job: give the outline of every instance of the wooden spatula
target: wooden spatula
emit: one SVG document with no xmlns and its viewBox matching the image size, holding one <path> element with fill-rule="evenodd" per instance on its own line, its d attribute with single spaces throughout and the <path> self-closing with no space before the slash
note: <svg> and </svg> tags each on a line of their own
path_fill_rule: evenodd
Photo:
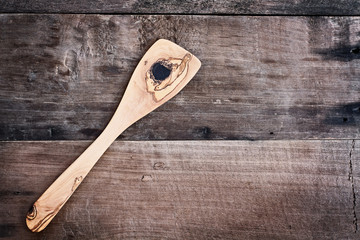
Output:
<svg viewBox="0 0 360 240">
<path fill-rule="evenodd" d="M 176 95 L 193 77 L 201 66 L 201 62 L 193 55 L 179 46 L 167 40 L 160 39 L 147 51 L 137 66 L 132 76 L 122 99 L 112 118 L 102 133 L 56 180 L 40 197 L 33 205 L 27 214 L 26 218 L 26 222 L 29 229 L 34 232 L 39 232 L 45 228 L 64 205 L 74 192 L 98 160 L 117 137 L 132 124 L 146 115 Z"/>
</svg>

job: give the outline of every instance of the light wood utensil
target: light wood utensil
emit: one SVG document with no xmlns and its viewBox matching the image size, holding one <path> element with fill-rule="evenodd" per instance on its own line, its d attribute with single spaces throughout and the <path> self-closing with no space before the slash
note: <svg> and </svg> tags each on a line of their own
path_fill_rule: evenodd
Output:
<svg viewBox="0 0 360 240">
<path fill-rule="evenodd" d="M 64 205 L 99 159 L 116 138 L 126 129 L 131 125 L 176 95 L 193 77 L 201 66 L 201 62 L 193 55 L 184 49 L 174 43 L 164 39 L 160 39 L 147 51 L 137 66 L 132 76 L 122 99 L 112 118 L 102 133 L 55 181 L 40 197 L 33 205 L 27 214 L 26 219 L 26 223 L 29 229 L 34 232 L 39 232 L 46 227 Z"/>
</svg>

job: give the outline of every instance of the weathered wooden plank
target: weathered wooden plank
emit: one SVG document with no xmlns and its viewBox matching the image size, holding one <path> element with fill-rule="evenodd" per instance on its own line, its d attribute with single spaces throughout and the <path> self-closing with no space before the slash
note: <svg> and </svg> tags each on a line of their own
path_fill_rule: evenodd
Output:
<svg viewBox="0 0 360 240">
<path fill-rule="evenodd" d="M 51 1 L 39 0 L 35 1 L 15 0 L 9 0 L 3 2 L 0 6 L 0 12 L 5 13 L 86 13 L 122 13 L 141 14 L 143 13 L 152 14 L 225 14 L 229 15 L 234 14 L 254 14 L 269 15 L 273 14 L 288 15 L 359 15 L 360 11 L 360 3 L 356 0 L 344 0 L 340 1 L 324 0 L 320 1 L 314 0 L 301 0 L 297 1 L 291 0 L 284 0 L 280 1 L 274 0 L 254 0 L 238 1 L 232 0 L 210 1 L 206 0 L 194 1 L 185 1 L 167 0 L 163 1 L 151 0 L 144 1 L 140 0 L 114 1 L 110 0 L 102 0 L 88 1 L 84 0 L 72 1 L 63 1 L 55 0 Z"/>
<path fill-rule="evenodd" d="M 30 233 L 25 224 L 25 216 L 28 208 L 49 185 L 85 148 L 90 142 L 70 141 L 32 142 L 1 142 L 0 193 L 0 236 L 16 239 L 82 239 L 86 238 L 109 239 L 139 238 L 158 239 L 302 239 L 359 239 L 359 231 L 355 232 L 352 183 L 349 179 L 350 170 L 349 159 L 350 152 L 355 156 L 359 150 L 352 148 L 352 140 L 309 140 L 305 141 L 185 141 L 166 142 L 162 141 L 115 142 L 80 186 L 78 190 L 46 229 L 38 234 Z M 353 159 L 354 165 L 358 166 L 359 161 Z"/>
<path fill-rule="evenodd" d="M 147 48 L 159 38 L 169 39 L 188 49 L 201 59 L 203 66 L 190 84 L 175 98 L 133 126 L 123 134 L 122 138 L 130 140 L 167 139 L 263 139 L 360 138 L 360 104 L 359 99 L 360 47 L 359 43 L 360 17 L 295 17 L 149 16 L 74 15 L 0 15 L 0 140 L 20 140 L 93 139 L 103 130 L 119 102 L 136 64 Z"/>
</svg>

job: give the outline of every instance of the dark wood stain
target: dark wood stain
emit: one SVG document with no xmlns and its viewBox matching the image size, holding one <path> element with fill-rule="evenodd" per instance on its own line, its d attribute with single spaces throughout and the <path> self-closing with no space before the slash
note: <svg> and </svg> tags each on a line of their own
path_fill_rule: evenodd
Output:
<svg viewBox="0 0 360 240">
<path fill-rule="evenodd" d="M 324 60 L 329 61 L 333 60 L 347 62 L 355 60 L 360 58 L 359 51 L 360 53 L 360 45 L 358 44 L 351 43 L 350 39 L 352 35 L 357 34 L 350 29 L 352 25 L 358 24 L 353 19 L 349 18 L 338 18 L 334 21 L 337 26 L 333 30 L 334 32 L 335 40 L 332 47 L 323 47 L 319 48 L 313 47 L 313 52 L 321 56 Z M 324 17 L 316 18 L 318 17 L 313 17 L 308 19 L 308 25 L 310 29 L 310 41 L 312 44 L 317 41 L 318 37 L 319 29 L 331 27 L 327 21 L 329 19 Z"/>
<path fill-rule="evenodd" d="M 206 139 L 210 139 L 212 134 L 212 131 L 210 127 L 206 126 L 204 127 L 197 127 L 194 129 L 194 133 L 198 135 L 199 135 L 200 138 Z"/>
<path fill-rule="evenodd" d="M 355 103 L 350 103 L 342 105 L 338 105 L 334 107 L 329 109 L 327 112 L 326 118 L 324 120 L 324 124 L 331 125 L 340 125 L 346 127 L 357 126 L 358 123 L 360 119 L 360 102 L 353 102 Z"/>
<path fill-rule="evenodd" d="M 265 59 L 263 59 L 259 60 L 263 63 L 268 64 L 273 64 L 278 63 L 276 60 L 267 58 Z"/>
<path fill-rule="evenodd" d="M 13 191 L 9 190 L 3 190 L 1 191 L 0 192 L 0 199 L 1 197 L 16 196 L 30 196 L 35 195 L 35 192 L 29 191 L 23 191 L 17 190 Z"/>
<path fill-rule="evenodd" d="M 278 12 L 284 14 L 286 13 L 291 14 L 295 14 L 303 11 L 307 15 L 333 15 L 325 13 L 338 13 L 335 15 L 348 15 L 352 12 L 357 12 L 360 8 L 360 2 L 353 0 L 348 0 L 343 2 L 343 4 L 338 2 L 330 1 L 305 0 L 301 0 L 296 2 L 297 3 L 284 1 L 283 0 L 282 4 L 277 5 L 277 4 L 271 6 L 270 8 L 272 12 Z"/>
<path fill-rule="evenodd" d="M 85 135 L 91 137 L 95 137 L 99 136 L 99 135 L 102 131 L 100 129 L 90 128 L 85 128 L 81 130 L 80 129 L 80 133 L 81 133 Z"/>
<path fill-rule="evenodd" d="M 337 47 L 325 49 L 320 49 L 313 51 L 317 54 L 321 55 L 324 60 L 329 60 L 342 61 L 347 62 L 355 60 L 360 59 L 360 53 L 359 55 L 360 49 L 360 45 L 345 45 L 341 44 L 340 47 Z"/>
<path fill-rule="evenodd" d="M 312 62 L 319 61 L 319 58 L 313 57 L 309 58 L 304 58 L 301 60 L 306 61 Z"/>
<path fill-rule="evenodd" d="M 4 238 L 13 237 L 15 234 L 16 236 L 17 228 L 14 224 L 13 224 L 0 224 L 0 238 Z"/>
<path fill-rule="evenodd" d="M 96 69 L 100 72 L 105 76 L 118 76 L 125 70 L 123 69 L 122 68 L 117 66 L 113 66 L 103 65 L 104 66 L 100 66 Z"/>
</svg>

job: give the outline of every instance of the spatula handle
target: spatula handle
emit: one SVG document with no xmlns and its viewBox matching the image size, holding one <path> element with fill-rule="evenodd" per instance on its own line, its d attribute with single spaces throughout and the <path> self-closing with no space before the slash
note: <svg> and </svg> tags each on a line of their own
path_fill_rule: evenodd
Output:
<svg viewBox="0 0 360 240">
<path fill-rule="evenodd" d="M 26 222 L 29 229 L 34 232 L 39 232 L 45 228 L 51 221 L 71 196 L 98 160 L 119 134 L 114 131 L 104 131 L 75 161 L 71 164 L 39 198 L 33 205 L 27 214 Z"/>
</svg>

